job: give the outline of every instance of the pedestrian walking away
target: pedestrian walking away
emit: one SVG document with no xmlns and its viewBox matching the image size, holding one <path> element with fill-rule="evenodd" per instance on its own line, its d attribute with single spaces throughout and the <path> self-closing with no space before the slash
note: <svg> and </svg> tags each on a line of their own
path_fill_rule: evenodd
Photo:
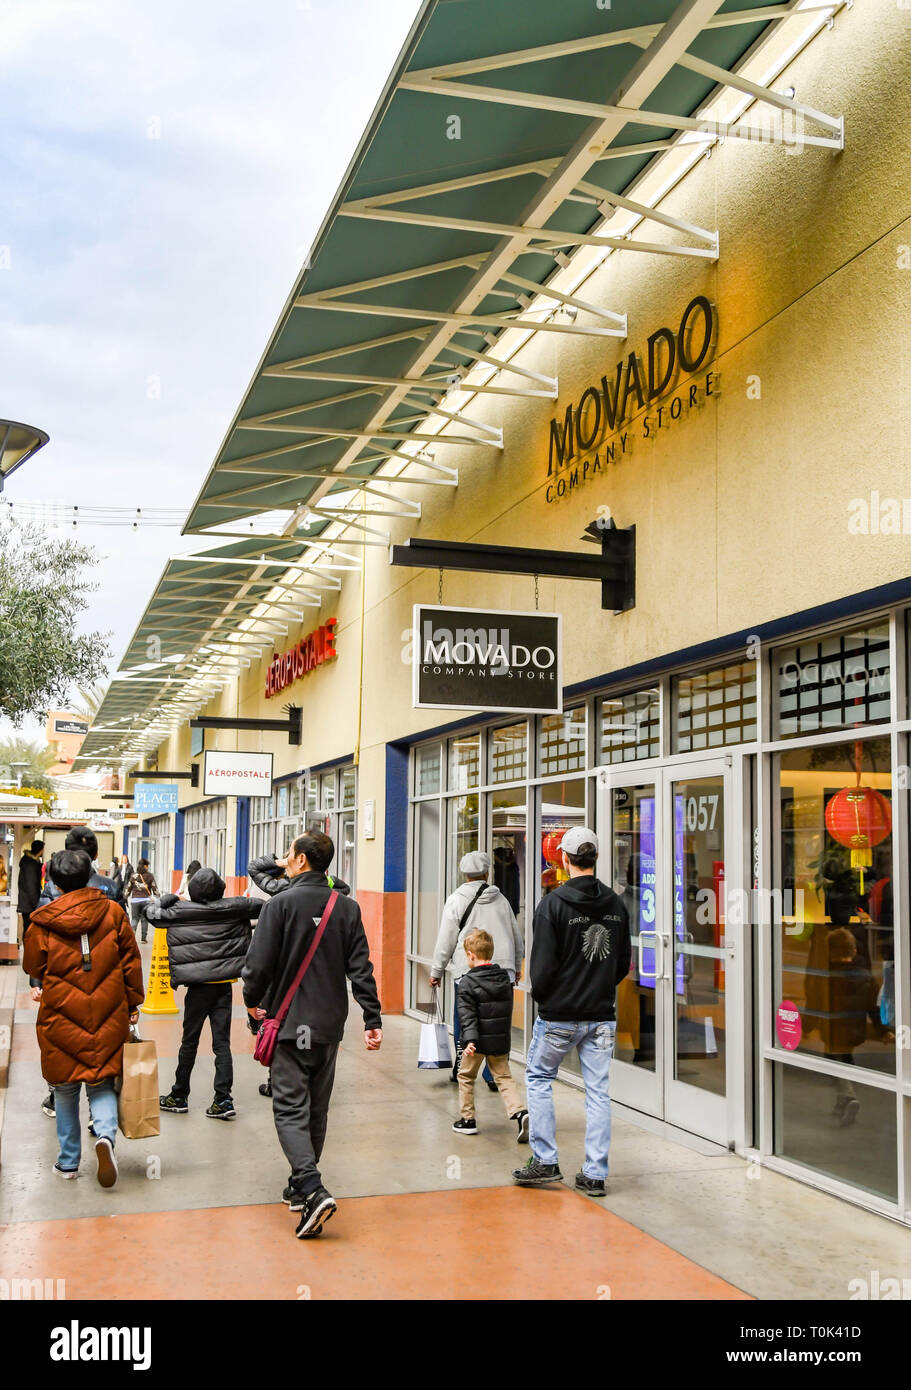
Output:
<svg viewBox="0 0 911 1390">
<path fill-rule="evenodd" d="M 85 826 L 76 826 L 68 832 L 63 846 L 67 850 L 82 850 L 88 855 L 91 861 L 96 861 L 98 853 L 98 841 L 93 831 Z M 96 871 L 93 862 L 91 875 L 87 886 L 98 889 L 106 896 L 122 907 L 124 903 L 122 888 L 114 878 L 105 876 Z M 48 872 L 37 905 L 42 908 L 60 896 L 60 891 Z M 55 1091 L 51 1087 L 41 1106 L 43 1113 L 53 1119 L 55 1112 Z M 33 999 L 40 1000 L 40 986 L 36 980 L 31 980 Z"/>
<path fill-rule="evenodd" d="M 79 1105 L 82 1084 L 86 1086 L 95 1142 L 98 1182 L 106 1188 L 118 1180 L 114 1148 L 117 1123 L 117 1100 L 113 1082 L 122 1072 L 123 1049 L 144 994 L 140 953 L 122 906 L 89 883 L 93 865 L 84 850 L 63 850 L 53 855 L 48 869 L 59 896 L 34 912 L 24 951 L 23 966 L 42 985 L 37 1028 L 43 1077 L 55 1088 L 59 1152 L 53 1171 L 65 1180 L 77 1177 L 81 1156 Z"/>
<path fill-rule="evenodd" d="M 528 1142 L 529 1120 L 509 1067 L 514 987 L 507 971 L 493 962 L 494 943 L 490 933 L 476 928 L 462 942 L 470 969 L 462 977 L 458 997 L 463 1053 L 458 1075 L 459 1085 L 460 1117 L 451 1128 L 460 1134 L 472 1135 L 478 1133 L 474 1101 L 474 1086 L 477 1073 L 485 1056 L 510 1119 L 516 1124 L 518 1143 Z"/>
<path fill-rule="evenodd" d="M 462 857 L 459 867 L 465 881 L 445 901 L 433 956 L 430 983 L 431 987 L 439 986 L 447 966 L 452 965 L 454 988 L 453 1040 L 456 1054 L 450 1080 L 457 1082 L 462 1053 L 458 997 L 461 979 L 469 969 L 463 942 L 470 929 L 479 928 L 489 932 L 494 942 L 493 962 L 507 972 L 513 985 L 520 978 L 524 955 L 524 940 L 514 912 L 506 898 L 497 887 L 488 883 L 491 864 L 490 856 L 486 852 L 472 851 Z M 497 1086 L 489 1066 L 485 1064 L 483 1078 L 491 1090 L 497 1090 Z"/>
<path fill-rule="evenodd" d="M 348 1013 L 347 980 L 363 1013 L 366 1050 L 377 1051 L 382 1041 L 380 1004 L 360 910 L 355 900 L 331 888 L 326 875 L 335 852 L 332 840 L 321 832 L 308 832 L 294 840 L 285 868 L 290 885 L 264 905 L 243 971 L 244 1003 L 254 1020 L 276 1015 L 309 955 L 310 963 L 299 982 L 279 1029 L 271 1066 L 273 1112 L 278 1139 L 292 1169 L 282 1200 L 301 1216 L 295 1234 L 301 1238 L 317 1237 L 338 1206 L 324 1185 L 319 1163 L 324 1144 L 338 1050 Z"/>
<path fill-rule="evenodd" d="M 251 922 L 259 916 L 263 902 L 243 897 L 224 898 L 226 883 L 213 869 L 199 868 L 189 881 L 189 901 L 183 901 L 171 893 L 149 902 L 145 910 L 151 924 L 166 928 L 171 985 L 185 987 L 183 1031 L 175 1077 L 170 1093 L 160 1096 L 161 1111 L 187 1114 L 191 1078 L 203 1025 L 209 1020 L 215 1061 L 214 1097 L 205 1115 L 227 1121 L 237 1116 L 233 1099 L 233 1060 L 231 1050 L 232 986 L 242 971 L 252 935 Z"/>
<path fill-rule="evenodd" d="M 611 1128 L 609 1073 L 616 1032 L 615 995 L 617 986 L 630 970 L 631 950 L 627 909 L 618 895 L 598 880 L 594 873 L 599 847 L 593 830 L 575 826 L 564 834 L 560 844 L 561 860 L 569 879 L 543 898 L 534 915 L 529 980 L 538 1012 L 525 1064 L 531 1155 L 525 1166 L 512 1172 L 518 1185 L 533 1186 L 562 1181 L 556 1139 L 553 1086 L 559 1066 L 574 1047 L 578 1054 L 585 1093 L 586 1126 L 584 1162 L 574 1186 L 592 1196 L 605 1196 Z"/>
<path fill-rule="evenodd" d="M 148 922 L 144 911 L 150 900 L 159 896 L 159 890 L 150 869 L 148 859 L 140 858 L 136 870 L 130 871 L 128 881 L 124 890 L 130 905 L 131 923 L 135 932 L 138 926 L 141 933 L 141 940 L 144 944 L 147 940 Z"/>
<path fill-rule="evenodd" d="M 284 891 L 290 886 L 291 881 L 287 873 L 288 857 L 279 858 L 274 854 L 256 857 L 248 863 L 248 877 L 257 890 L 266 899 Z M 337 892 L 346 896 L 350 895 L 350 886 L 343 880 L 328 873 L 326 876 L 329 886 Z M 270 1070 L 267 1080 L 258 1086 L 259 1094 L 265 1098 L 271 1098 L 273 1094 Z M 258 1023 L 253 1019 L 253 1032 L 258 1028 Z"/>
</svg>

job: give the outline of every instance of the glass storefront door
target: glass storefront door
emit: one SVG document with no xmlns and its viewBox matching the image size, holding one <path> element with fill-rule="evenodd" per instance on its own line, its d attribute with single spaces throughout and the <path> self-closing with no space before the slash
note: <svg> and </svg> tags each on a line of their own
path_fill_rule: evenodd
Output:
<svg viewBox="0 0 911 1390">
<path fill-rule="evenodd" d="M 728 1144 L 726 976 L 729 945 L 725 940 L 725 862 L 731 804 L 728 768 L 722 759 L 668 767 L 649 776 L 617 771 L 602 775 L 602 824 L 609 825 L 610 879 L 629 912 L 633 954 L 630 974 L 619 987 L 617 1001 L 617 1040 L 611 1092 L 619 1102 L 717 1142 Z"/>
</svg>

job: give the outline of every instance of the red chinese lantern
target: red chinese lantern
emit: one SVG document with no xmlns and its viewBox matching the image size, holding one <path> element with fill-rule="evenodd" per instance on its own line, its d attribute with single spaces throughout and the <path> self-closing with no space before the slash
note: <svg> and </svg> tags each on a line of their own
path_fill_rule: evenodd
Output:
<svg viewBox="0 0 911 1390">
<path fill-rule="evenodd" d="M 558 867 L 562 865 L 560 846 L 563 836 L 563 831 L 545 834 L 542 841 L 542 853 L 545 860 L 549 863 Z"/>
<path fill-rule="evenodd" d="M 838 843 L 850 849 L 850 866 L 860 870 L 860 892 L 864 892 L 863 871 L 872 865 L 872 849 L 891 834 L 891 807 L 887 798 L 875 788 L 860 785 L 858 780 L 858 785 L 841 789 L 830 798 L 825 810 L 825 821 L 828 832 Z"/>
</svg>

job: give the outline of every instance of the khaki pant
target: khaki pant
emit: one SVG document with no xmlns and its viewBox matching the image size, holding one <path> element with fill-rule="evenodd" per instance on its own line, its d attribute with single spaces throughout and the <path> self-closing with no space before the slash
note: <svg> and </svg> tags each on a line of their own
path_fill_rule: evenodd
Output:
<svg viewBox="0 0 911 1390">
<path fill-rule="evenodd" d="M 475 1078 L 485 1061 L 485 1055 L 476 1052 L 463 1054 L 458 1074 L 460 1113 L 462 1119 L 471 1119 L 475 1118 L 474 1093 Z M 486 1060 L 505 1106 L 507 1115 L 511 1118 L 524 1108 L 515 1082 L 511 1075 L 508 1055 L 487 1056 Z"/>
</svg>

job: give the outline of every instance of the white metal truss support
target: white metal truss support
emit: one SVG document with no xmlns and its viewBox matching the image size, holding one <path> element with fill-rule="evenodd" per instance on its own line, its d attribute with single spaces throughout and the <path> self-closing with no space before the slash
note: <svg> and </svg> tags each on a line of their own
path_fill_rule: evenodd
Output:
<svg viewBox="0 0 911 1390">
<path fill-rule="evenodd" d="M 410 395 L 418 391 L 433 395 L 442 395 L 451 389 L 462 389 L 483 394 L 555 398 L 555 393 L 550 390 L 503 386 L 493 387 L 481 383 L 464 385 L 454 369 L 448 373 L 441 372 L 420 378 L 369 376 L 343 372 L 307 371 L 293 372 L 268 368 L 260 374 L 265 377 L 277 377 L 289 380 L 317 380 L 359 383 L 380 387 L 408 386 Z M 536 292 L 573 302 L 570 296 L 559 295 L 540 286 L 535 286 Z M 535 282 L 521 282 L 530 285 Z"/>
<path fill-rule="evenodd" d="M 417 75 L 406 74 L 400 85 L 408 89 L 443 95 L 450 99 L 464 99 L 595 118 L 617 117 L 628 123 L 690 131 L 715 138 L 722 136 L 739 139 L 760 140 L 764 143 L 785 143 L 785 139 L 766 129 L 683 116 L 679 114 L 632 108 L 625 105 L 609 105 L 507 89 L 485 87 L 436 79 L 421 79 Z M 803 144 L 838 149 L 843 148 L 843 131 L 835 136 L 802 136 Z M 391 219 L 394 213 L 390 210 L 385 215 Z M 347 215 L 364 215 L 361 211 Z M 825 117 L 826 124 L 834 118 Z"/>
<path fill-rule="evenodd" d="M 491 366 L 500 371 L 511 371 L 543 386 L 553 393 L 553 399 L 557 398 L 559 387 L 557 378 L 548 376 L 511 361 L 502 361 L 485 352 L 450 342 L 441 344 L 439 351 L 468 356 L 474 360 Z"/>
<path fill-rule="evenodd" d="M 506 328 L 524 328 L 582 336 L 624 337 L 616 327 L 603 327 L 547 324 L 513 315 L 493 315 L 436 310 L 424 307 L 374 304 L 370 302 L 346 300 L 326 300 L 314 295 L 308 299 L 296 299 L 294 306 L 391 318 L 401 318 L 500 330 Z M 618 240 L 556 229 L 520 227 L 515 224 L 486 222 L 443 215 L 388 209 L 366 209 L 345 214 L 353 217 L 454 230 L 474 231 L 486 236 L 523 235 L 549 246 L 588 244 L 609 245 Z M 688 248 L 675 248 L 679 254 L 688 253 Z M 648 244 L 638 243 L 640 249 Z"/>
</svg>

